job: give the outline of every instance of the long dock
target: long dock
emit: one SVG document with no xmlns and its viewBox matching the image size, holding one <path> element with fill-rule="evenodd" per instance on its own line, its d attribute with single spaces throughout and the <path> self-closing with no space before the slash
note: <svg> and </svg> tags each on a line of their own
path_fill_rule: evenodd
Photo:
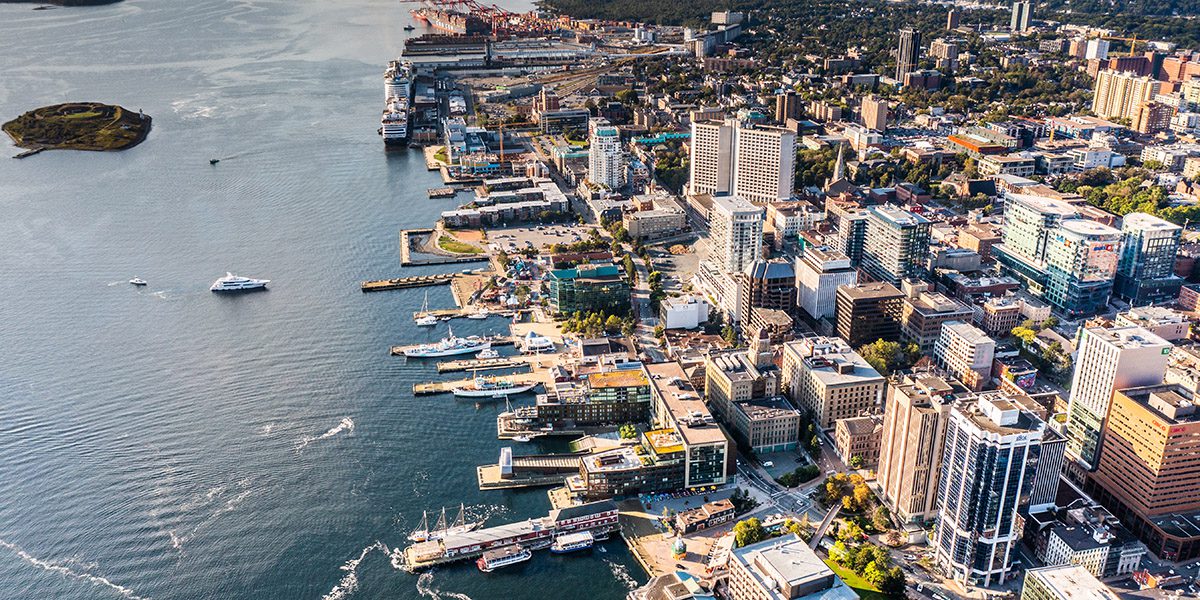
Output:
<svg viewBox="0 0 1200 600">
<path fill-rule="evenodd" d="M 578 472 L 581 454 L 559 454 L 514 456 L 510 447 L 501 448 L 498 463 L 477 466 L 477 478 L 480 490 L 525 488 L 543 486 L 562 485 L 568 476 Z"/>
<path fill-rule="evenodd" d="M 507 346 L 515 344 L 515 338 L 508 336 L 493 336 L 486 338 L 493 346 Z M 424 344 L 411 344 L 409 345 L 399 345 L 390 347 L 390 354 L 396 356 L 404 355 L 405 351 L 422 346 Z"/>
<path fill-rule="evenodd" d="M 413 390 L 414 395 L 424 395 L 446 393 L 451 392 L 454 388 L 463 386 L 472 382 L 472 379 L 461 379 L 463 380 L 419 383 L 413 385 Z M 497 376 L 496 380 L 509 381 L 518 385 L 535 382 L 542 383 L 542 378 L 532 374 L 515 374 L 517 375 Z"/>
<path fill-rule="evenodd" d="M 412 277 L 367 281 L 361 284 L 362 292 L 371 292 L 393 290 L 449 284 L 454 278 L 456 274 L 435 274 Z"/>
<path fill-rule="evenodd" d="M 446 361 L 437 363 L 437 369 L 439 373 L 472 371 L 477 370 L 492 370 L 530 366 L 530 361 L 523 356 L 489 359 L 475 359 Z"/>
</svg>

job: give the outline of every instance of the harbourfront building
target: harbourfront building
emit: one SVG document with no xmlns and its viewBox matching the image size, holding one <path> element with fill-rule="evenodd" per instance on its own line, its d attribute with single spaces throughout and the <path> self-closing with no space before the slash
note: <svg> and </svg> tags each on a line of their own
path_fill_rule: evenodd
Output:
<svg viewBox="0 0 1200 600">
<path fill-rule="evenodd" d="M 551 425 L 561 427 L 622 425 L 628 423 L 644 423 L 649 421 L 651 400 L 648 380 L 636 363 L 627 363 L 588 374 L 580 379 L 556 382 L 548 386 L 547 392 L 538 396 L 535 401 L 537 426 Z"/>
<path fill-rule="evenodd" d="M 728 559 L 728 599 L 733 600 L 857 600 L 858 594 L 844 583 L 801 537 L 791 534 L 732 549 Z"/>
<path fill-rule="evenodd" d="M 1021 519 L 1018 514 L 1035 481 L 1045 423 L 1035 415 L 998 396 L 980 396 L 976 401 L 958 402 L 951 408 L 946 430 L 941 471 L 941 483 L 937 496 L 938 525 L 934 535 L 936 561 L 945 573 L 963 585 L 980 585 L 985 587 L 1005 582 L 1014 573 L 1015 548 L 1021 537 Z"/>
<path fill-rule="evenodd" d="M 547 280 L 548 297 L 551 311 L 559 315 L 568 315 L 577 312 L 605 312 L 609 314 L 625 314 L 629 312 L 631 299 L 628 279 L 621 268 L 611 263 L 582 264 L 570 269 L 560 269 L 551 271 Z"/>
<path fill-rule="evenodd" d="M 1080 330 L 1067 416 L 1068 455 L 1090 469 L 1095 467 L 1099 456 L 1105 422 L 1110 412 L 1110 403 L 1116 390 L 1158 384 L 1163 380 L 1172 345 L 1158 336 L 1139 327 L 1111 328 L 1085 327 Z"/>
<path fill-rule="evenodd" d="M 784 344 L 782 364 L 782 381 L 789 396 L 799 408 L 807 412 L 822 430 L 831 428 L 837 420 L 878 412 L 882 401 L 885 379 L 841 339 L 834 337 L 812 337 Z"/>
<path fill-rule="evenodd" d="M 648 365 L 644 367 L 651 382 L 652 404 L 652 424 L 658 427 L 671 429 L 678 433 L 684 464 L 683 488 L 688 489 L 704 486 L 722 485 L 730 481 L 736 471 L 736 454 L 734 443 L 710 412 L 701 396 L 691 384 L 681 365 L 675 361 Z"/>
<path fill-rule="evenodd" d="M 913 277 L 922 279 L 925 275 L 926 261 L 929 254 L 930 220 L 892 205 L 875 206 L 868 210 L 865 243 L 863 249 L 862 270 L 875 279 L 898 285 L 902 279 Z"/>
<path fill-rule="evenodd" d="M 1129 213 L 1122 218 L 1121 233 L 1122 240 L 1121 251 L 1114 284 L 1114 293 L 1135 306 L 1173 301 L 1178 295 L 1183 280 L 1175 275 L 1174 268 L 1181 240 L 1182 228 L 1158 217 L 1142 213 Z"/>
</svg>

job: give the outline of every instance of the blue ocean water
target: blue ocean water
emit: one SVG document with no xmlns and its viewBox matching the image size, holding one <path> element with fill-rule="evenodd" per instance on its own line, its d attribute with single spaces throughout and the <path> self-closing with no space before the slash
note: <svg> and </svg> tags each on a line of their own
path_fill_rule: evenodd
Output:
<svg viewBox="0 0 1200 600">
<path fill-rule="evenodd" d="M 543 491 L 479 492 L 474 466 L 496 460 L 495 415 L 503 406 L 471 404 L 445 396 L 413 398 L 411 384 L 438 378 L 433 365 L 387 356 L 388 345 L 436 339 L 445 331 L 417 331 L 410 318 L 425 290 L 361 294 L 360 280 L 436 271 L 398 267 L 397 230 L 427 225 L 454 201 L 426 199 L 425 190 L 439 183 L 415 151 L 385 153 L 375 132 L 382 107 L 382 66 L 401 49 L 410 4 L 364 0 L 132 0 L 111 6 L 33 11 L 31 5 L 0 5 L 0 120 L 44 104 L 73 100 L 111 101 L 154 116 L 154 129 L 145 144 L 121 153 L 48 152 L 23 160 L 0 159 L 0 599 L 476 598 L 621 598 L 633 581 L 646 579 L 617 540 L 592 555 L 555 557 L 543 553 L 524 565 L 486 575 L 463 563 L 419 577 L 393 569 L 385 550 L 400 547 L 423 510 L 466 503 L 469 513 L 499 522 L 543 515 L 550 507 Z M 225 272 L 272 279 L 269 292 L 234 297 L 215 296 L 206 287 Z M 456 334 L 500 332 L 504 319 L 456 323 Z M 448 288 L 430 288 L 431 305 L 451 306 Z M 150 282 L 140 290 L 125 282 L 136 275 Z M 5 137 L 0 151 L 16 154 Z"/>
</svg>

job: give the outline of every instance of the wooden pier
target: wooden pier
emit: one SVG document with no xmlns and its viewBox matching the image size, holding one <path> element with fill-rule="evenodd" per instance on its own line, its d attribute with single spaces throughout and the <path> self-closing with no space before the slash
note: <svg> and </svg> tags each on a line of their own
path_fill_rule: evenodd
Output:
<svg viewBox="0 0 1200 600">
<path fill-rule="evenodd" d="M 452 198 L 456 195 L 458 190 L 452 187 L 448 187 L 429 188 L 427 191 L 428 197 L 432 199 L 445 198 Z"/>
<path fill-rule="evenodd" d="M 444 361 L 437 364 L 437 369 L 439 373 L 472 371 L 477 370 L 489 370 L 524 367 L 531 366 L 531 361 L 526 357 L 518 356 L 489 359 L 475 359 Z"/>
<path fill-rule="evenodd" d="M 449 284 L 454 278 L 456 274 L 435 274 L 421 276 L 383 280 L 366 281 L 361 284 L 362 292 L 369 292 L 404 289 Z"/>
</svg>

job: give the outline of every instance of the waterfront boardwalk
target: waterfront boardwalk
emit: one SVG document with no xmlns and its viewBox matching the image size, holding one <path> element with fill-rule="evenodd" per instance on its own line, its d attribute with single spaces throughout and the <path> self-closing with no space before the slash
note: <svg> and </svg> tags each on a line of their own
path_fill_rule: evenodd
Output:
<svg viewBox="0 0 1200 600">
<path fill-rule="evenodd" d="M 371 292 L 404 289 L 449 284 L 454 278 L 456 274 L 435 274 L 412 277 L 367 281 L 361 283 L 362 292 Z"/>
</svg>

